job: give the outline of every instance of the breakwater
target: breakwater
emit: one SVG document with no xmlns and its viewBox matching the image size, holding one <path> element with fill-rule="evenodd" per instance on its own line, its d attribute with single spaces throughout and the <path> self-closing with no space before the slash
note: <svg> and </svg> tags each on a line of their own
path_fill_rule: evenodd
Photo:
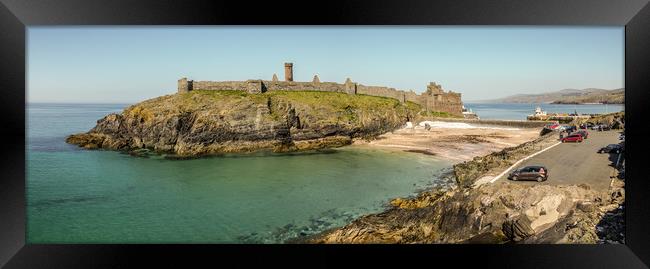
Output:
<svg viewBox="0 0 650 269">
<path fill-rule="evenodd" d="M 512 120 L 493 120 L 489 119 L 485 120 L 470 119 L 458 118 L 440 118 L 434 117 L 432 118 L 423 118 L 422 120 L 438 121 L 451 122 L 459 122 L 477 125 L 492 125 L 513 127 L 524 128 L 540 128 L 544 126 L 550 122 L 544 121 L 534 121 Z"/>
</svg>

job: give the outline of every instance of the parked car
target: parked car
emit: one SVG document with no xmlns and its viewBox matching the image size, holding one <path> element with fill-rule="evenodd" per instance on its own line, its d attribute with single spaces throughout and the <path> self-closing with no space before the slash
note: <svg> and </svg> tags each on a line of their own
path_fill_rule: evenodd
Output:
<svg viewBox="0 0 650 269">
<path fill-rule="evenodd" d="M 591 128 L 594 130 L 603 131 L 607 131 L 611 129 L 611 127 L 609 125 L 605 124 L 598 124 L 600 125 L 595 125 Z"/>
<path fill-rule="evenodd" d="M 577 131 L 571 134 L 579 134 L 584 138 L 582 139 L 587 139 L 589 134 L 586 130 L 581 130 Z"/>
<path fill-rule="evenodd" d="M 546 181 L 549 175 L 549 171 L 546 167 L 542 166 L 527 166 L 515 170 L 509 174 L 508 179 L 515 181 L 520 180 L 535 180 L 539 182 Z"/>
<path fill-rule="evenodd" d="M 577 128 L 576 126 L 570 126 L 566 128 L 566 131 L 570 133 L 573 132 L 574 132 L 578 129 Z"/>
<path fill-rule="evenodd" d="M 562 144 L 563 143 L 568 142 L 582 142 L 583 140 L 583 138 L 581 134 L 572 134 L 568 136 L 561 139 Z"/>
<path fill-rule="evenodd" d="M 565 125 L 563 125 L 558 128 L 559 131 L 565 131 L 569 133 L 570 133 L 576 130 L 577 129 L 573 126 Z"/>
<path fill-rule="evenodd" d="M 604 124 L 594 124 L 594 125 L 590 127 L 590 129 L 595 130 L 599 130 L 599 131 L 605 128 L 606 125 Z"/>
<path fill-rule="evenodd" d="M 622 134 L 619 136 L 619 140 L 625 140 L 625 136 L 626 135 Z"/>
<path fill-rule="evenodd" d="M 622 148 L 622 146 L 618 144 L 610 144 L 606 146 L 600 149 L 599 149 L 598 153 L 615 153 L 617 154 L 621 152 Z"/>
<path fill-rule="evenodd" d="M 550 123 L 552 124 L 547 124 L 545 127 L 545 128 L 553 130 L 558 130 L 559 127 L 560 129 L 560 125 L 556 123 Z"/>
</svg>

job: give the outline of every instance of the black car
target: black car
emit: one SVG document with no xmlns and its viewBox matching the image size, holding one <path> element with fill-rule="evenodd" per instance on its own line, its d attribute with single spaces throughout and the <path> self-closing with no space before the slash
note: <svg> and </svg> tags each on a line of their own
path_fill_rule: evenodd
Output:
<svg viewBox="0 0 650 269">
<path fill-rule="evenodd" d="M 595 125 L 591 128 L 594 130 L 603 131 L 607 131 L 611 130 L 611 127 L 609 125 L 605 124 L 598 124 L 600 125 Z"/>
<path fill-rule="evenodd" d="M 539 182 L 545 181 L 548 179 L 549 171 L 546 167 L 542 166 L 528 166 L 517 169 L 509 174 L 508 179 L 515 181 L 520 180 L 535 180 Z"/>
<path fill-rule="evenodd" d="M 565 128 L 565 131 L 569 133 L 575 132 L 578 129 L 574 126 L 569 126 Z"/>
<path fill-rule="evenodd" d="M 570 134 L 579 134 L 584 138 L 582 139 L 587 139 L 588 137 L 588 132 L 585 130 L 581 130 L 577 131 Z"/>
<path fill-rule="evenodd" d="M 618 144 L 610 144 L 606 146 L 600 149 L 599 149 L 598 153 L 615 153 L 617 154 L 621 152 L 622 148 L 622 146 Z"/>
</svg>

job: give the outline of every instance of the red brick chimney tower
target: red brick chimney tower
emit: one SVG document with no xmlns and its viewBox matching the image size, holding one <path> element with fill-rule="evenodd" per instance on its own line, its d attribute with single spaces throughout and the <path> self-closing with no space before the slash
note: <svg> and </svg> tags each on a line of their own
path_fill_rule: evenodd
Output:
<svg viewBox="0 0 650 269">
<path fill-rule="evenodd" d="M 285 81 L 293 81 L 293 63 L 286 63 L 284 64 L 285 68 Z"/>
</svg>

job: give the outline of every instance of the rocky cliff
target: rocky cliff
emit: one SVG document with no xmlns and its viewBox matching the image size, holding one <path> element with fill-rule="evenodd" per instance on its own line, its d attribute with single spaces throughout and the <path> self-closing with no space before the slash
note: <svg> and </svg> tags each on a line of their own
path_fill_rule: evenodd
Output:
<svg viewBox="0 0 650 269">
<path fill-rule="evenodd" d="M 585 185 L 581 186 L 520 185 L 507 182 L 501 182 L 493 184 L 486 184 L 474 189 L 459 188 L 451 191 L 441 192 L 434 191 L 421 193 L 416 199 L 396 199 L 391 202 L 392 208 L 384 212 L 363 217 L 344 227 L 326 232 L 298 242 L 321 243 L 509 243 L 579 243 L 622 242 L 624 227 L 621 223 L 624 198 L 623 185 L 614 186 L 609 192 L 596 192 Z"/>
<path fill-rule="evenodd" d="M 407 121 L 426 115 L 419 105 L 409 102 L 402 103 L 397 100 L 389 98 L 326 92 L 292 92 L 278 91 L 252 95 L 241 91 L 202 91 L 198 90 L 155 98 L 128 107 L 121 114 L 110 114 L 97 121 L 97 125 L 86 133 L 70 135 L 65 141 L 89 149 L 104 149 L 132 151 L 146 149 L 174 154 L 178 156 L 197 156 L 233 152 L 248 152 L 266 150 L 278 152 L 304 150 L 350 145 L 352 138 L 363 137 L 370 138 L 400 127 Z"/>
</svg>

